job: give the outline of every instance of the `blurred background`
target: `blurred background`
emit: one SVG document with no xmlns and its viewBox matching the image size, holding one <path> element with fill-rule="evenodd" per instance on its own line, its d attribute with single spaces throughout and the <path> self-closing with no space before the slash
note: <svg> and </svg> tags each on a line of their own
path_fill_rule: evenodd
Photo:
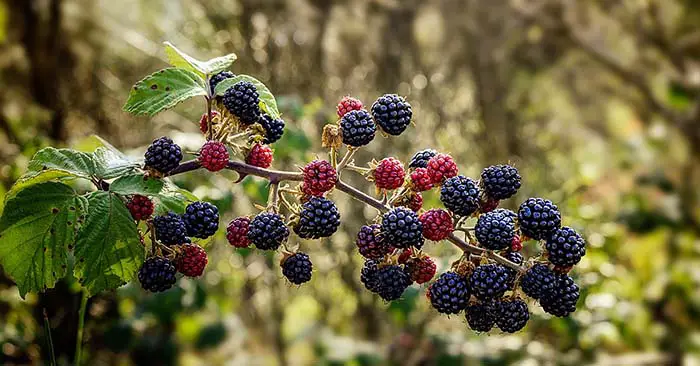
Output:
<svg viewBox="0 0 700 366">
<path fill-rule="evenodd" d="M 579 229 L 587 239 L 588 254 L 572 273 L 583 290 L 578 311 L 566 319 L 551 318 L 533 305 L 530 324 L 518 335 L 474 335 L 461 316 L 440 317 L 428 307 L 423 288 L 411 287 L 400 301 L 387 304 L 363 289 L 358 277 L 362 261 L 354 248 L 354 234 L 375 213 L 338 192 L 331 195 L 346 218 L 338 234 L 323 241 L 292 241 L 310 254 L 315 268 L 313 281 L 301 287 L 291 286 L 280 275 L 279 256 L 230 248 L 221 232 L 207 246 L 211 262 L 200 280 L 180 280 L 174 290 L 150 296 L 133 284 L 89 299 L 84 351 L 86 364 L 272 365 L 277 364 L 419 365 L 504 364 L 535 365 L 700 365 L 700 28 L 700 2 L 691 0 L 368 0 L 2 0 L 0 12 L 0 197 L 23 172 L 32 154 L 48 144 L 93 150 L 97 134 L 133 155 L 140 156 L 153 138 L 168 134 L 187 150 L 195 151 L 203 141 L 197 125 L 204 101 L 190 101 L 150 119 L 134 117 L 120 111 L 132 84 L 144 76 L 166 66 L 162 41 L 168 40 L 200 60 L 234 51 L 239 57 L 231 71 L 257 76 L 275 92 L 288 127 L 282 141 L 276 144 L 274 167 L 293 170 L 321 153 L 321 126 L 335 121 L 335 103 L 348 93 L 369 104 L 387 91 L 405 95 L 413 106 L 415 125 L 399 138 L 377 139 L 356 158 L 358 162 L 392 155 L 406 161 L 416 150 L 431 147 L 453 154 L 464 174 L 474 177 L 488 164 L 512 162 L 523 175 L 523 189 L 503 206 L 513 208 L 530 195 L 548 197 L 561 207 L 565 224 Z M 46 308 L 60 364 L 72 362 L 80 296 L 75 279 L 67 278 L 45 293 L 21 299 L 12 281 L 0 273 L 0 364 L 44 364 L 48 358 L 43 312 Z M 249 177 L 240 184 L 232 184 L 233 174 L 177 176 L 176 182 L 215 204 L 223 211 L 222 227 L 234 216 L 254 213 L 253 203 L 265 203 L 266 182 Z M 454 247 L 442 242 L 428 247 L 442 271 L 459 256 Z M 349 181 L 370 191 L 369 185 L 356 175 Z M 438 206 L 437 196 L 428 195 L 425 206 Z M 534 242 L 524 249 L 535 254 Z"/>
</svg>

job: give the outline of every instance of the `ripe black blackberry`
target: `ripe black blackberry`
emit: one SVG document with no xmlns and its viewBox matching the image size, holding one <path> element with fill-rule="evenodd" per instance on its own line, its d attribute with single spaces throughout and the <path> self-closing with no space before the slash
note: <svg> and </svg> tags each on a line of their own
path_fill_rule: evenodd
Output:
<svg viewBox="0 0 700 366">
<path fill-rule="evenodd" d="M 162 243 L 168 245 L 182 244 L 188 242 L 186 226 L 181 216 L 174 213 L 175 212 L 170 212 L 165 215 L 154 217 L 153 222 L 155 230 L 156 239 Z"/>
<path fill-rule="evenodd" d="M 439 313 L 448 314 L 456 314 L 463 310 L 467 307 L 471 294 L 467 279 L 465 277 L 453 272 L 444 272 L 438 278 L 428 289 L 431 304 Z"/>
<path fill-rule="evenodd" d="M 312 276 L 312 263 L 308 255 L 302 252 L 298 252 L 285 258 L 281 264 L 282 272 L 285 277 L 293 284 L 300 285 L 310 280 Z"/>
<path fill-rule="evenodd" d="M 212 76 L 209 81 L 211 92 L 213 95 L 215 92 L 216 86 L 222 81 L 226 79 L 236 77 L 234 76 L 236 75 L 229 71 L 222 71 Z"/>
<path fill-rule="evenodd" d="M 160 257 L 151 257 L 144 262 L 138 272 L 138 279 L 143 289 L 152 292 L 162 292 L 172 287 L 176 281 L 176 267 L 170 260 Z"/>
<path fill-rule="evenodd" d="M 444 206 L 458 216 L 471 216 L 479 207 L 479 189 L 477 183 L 473 180 L 462 175 L 458 175 L 445 180 L 440 191 L 440 199 Z"/>
<path fill-rule="evenodd" d="M 501 265 L 495 264 L 484 264 L 476 267 L 469 278 L 469 285 L 472 292 L 477 298 L 483 301 L 501 297 L 509 289 L 510 279 L 510 274 L 507 268 Z"/>
<path fill-rule="evenodd" d="M 560 226 L 561 222 L 561 215 L 557 206 L 549 200 L 540 198 L 530 198 L 521 204 L 518 213 L 518 219 L 521 232 L 528 237 L 538 240 L 549 238 Z"/>
<path fill-rule="evenodd" d="M 355 110 L 348 112 L 341 118 L 340 123 L 342 138 L 343 143 L 351 146 L 358 147 L 366 145 L 372 141 L 376 132 L 376 126 L 370 115 L 366 110 L 362 109 L 363 110 Z"/>
<path fill-rule="evenodd" d="M 259 121 L 265 131 L 265 138 L 263 143 L 267 144 L 271 144 L 279 140 L 283 135 L 285 126 L 285 122 L 281 118 L 277 119 L 273 119 L 269 114 L 263 114 Z"/>
<path fill-rule="evenodd" d="M 335 233 L 340 224 L 340 215 L 336 206 L 332 201 L 324 197 L 312 196 L 309 200 L 302 205 L 302 209 L 299 215 L 299 220 L 294 227 L 294 232 L 302 238 L 310 239 L 314 239 L 331 236 Z"/>
<path fill-rule="evenodd" d="M 218 229 L 219 223 L 219 215 L 217 207 L 210 203 L 202 201 L 198 201 L 189 204 L 186 208 L 183 218 L 187 231 L 188 236 L 204 239 L 214 235 Z"/>
<path fill-rule="evenodd" d="M 362 226 L 357 236 L 356 243 L 359 253 L 364 257 L 370 259 L 380 259 L 390 252 L 391 248 L 389 245 L 385 245 L 380 230 L 380 225 L 376 224 Z"/>
<path fill-rule="evenodd" d="M 503 331 L 509 333 L 514 333 L 522 329 L 527 323 L 529 319 L 529 312 L 527 304 L 521 299 L 517 298 L 508 297 L 496 302 L 495 307 L 497 316 L 495 318 L 497 326 Z"/>
<path fill-rule="evenodd" d="M 145 167 L 152 169 L 162 174 L 167 173 L 179 165 L 183 157 L 181 149 L 173 140 L 164 136 L 154 140 L 148 148 L 145 154 Z"/>
<path fill-rule="evenodd" d="M 502 210 L 496 210 L 480 215 L 475 227 L 475 235 L 480 245 L 486 249 L 495 250 L 502 250 L 510 247 L 513 239 L 516 234 L 514 217 L 505 212 L 501 209 Z"/>
<path fill-rule="evenodd" d="M 386 301 L 392 301 L 400 298 L 404 291 L 412 282 L 409 275 L 404 270 L 401 266 L 395 265 L 388 265 L 378 269 L 375 275 L 378 283 L 377 294 Z"/>
<path fill-rule="evenodd" d="M 286 226 L 282 218 L 279 214 L 268 212 L 262 212 L 253 218 L 249 226 L 247 236 L 251 243 L 259 249 L 266 250 L 276 250 L 287 238 L 289 234 L 289 230 Z"/>
<path fill-rule="evenodd" d="M 494 311 L 492 302 L 473 302 L 466 307 L 465 312 L 465 316 L 468 324 L 471 329 L 477 332 L 488 332 L 493 328 L 495 321 Z"/>
<path fill-rule="evenodd" d="M 549 261 L 555 265 L 563 267 L 568 267 L 577 264 L 586 253 L 585 242 L 583 238 L 574 229 L 565 226 L 554 232 L 550 238 L 547 238 L 545 245 Z"/>
<path fill-rule="evenodd" d="M 372 105 L 371 110 L 373 118 L 383 131 L 391 135 L 400 135 L 408 126 L 411 122 L 412 114 L 412 109 L 410 104 L 402 97 L 395 94 L 385 94 L 377 99 Z"/>
<path fill-rule="evenodd" d="M 576 310 L 576 304 L 580 296 L 579 288 L 575 283 L 571 277 L 565 274 L 558 274 L 556 277 L 556 284 L 553 290 L 543 295 L 540 299 L 540 303 L 545 312 L 560 317 L 565 317 Z"/>
<path fill-rule="evenodd" d="M 366 260 L 361 271 L 361 275 L 360 280 L 364 284 L 365 288 L 371 292 L 375 293 L 379 292 L 380 284 L 377 277 L 378 265 L 377 261 L 373 260 Z"/>
<path fill-rule="evenodd" d="M 254 85 L 247 81 L 240 81 L 233 86 L 227 89 L 223 97 L 223 103 L 229 112 L 240 120 L 241 123 L 248 125 L 258 122 L 261 112 L 259 106 L 259 95 Z"/>
<path fill-rule="evenodd" d="M 408 165 L 409 168 L 426 168 L 429 160 L 438 153 L 436 150 L 430 149 L 427 149 L 416 152 L 411 159 Z"/>
<path fill-rule="evenodd" d="M 407 248 L 411 246 L 418 246 L 422 245 L 422 238 L 423 228 L 418 215 L 407 207 L 395 207 L 384 214 L 382 218 L 381 229 L 382 234 L 387 242 L 392 244 L 395 248 Z"/>
<path fill-rule="evenodd" d="M 520 281 L 520 285 L 524 293 L 531 298 L 538 300 L 544 295 L 551 292 L 556 287 L 557 280 L 553 271 L 545 264 L 541 263 L 537 263 L 528 269 L 522 277 Z"/>
<path fill-rule="evenodd" d="M 481 184 L 485 194 L 489 198 L 497 200 L 500 200 L 509 198 L 515 194 L 521 186 L 521 178 L 516 168 L 509 165 L 493 165 L 484 169 L 481 174 Z"/>
</svg>

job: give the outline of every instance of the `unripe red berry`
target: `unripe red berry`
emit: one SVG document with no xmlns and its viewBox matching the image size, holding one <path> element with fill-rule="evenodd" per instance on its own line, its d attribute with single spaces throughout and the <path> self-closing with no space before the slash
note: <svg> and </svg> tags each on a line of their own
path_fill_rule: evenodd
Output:
<svg viewBox="0 0 700 366">
<path fill-rule="evenodd" d="M 441 184 L 445 179 L 453 177 L 458 174 L 458 168 L 454 160 L 451 156 L 447 154 L 439 153 L 431 158 L 428 162 L 427 167 L 428 172 L 434 184 Z"/>
<path fill-rule="evenodd" d="M 377 188 L 390 190 L 398 188 L 403 184 L 405 176 L 405 171 L 402 163 L 394 157 L 389 157 L 381 160 L 374 170 L 374 181 Z"/>
<path fill-rule="evenodd" d="M 273 158 L 272 149 L 268 145 L 256 144 L 252 148 L 246 158 L 246 163 L 255 166 L 262 168 L 270 168 Z"/>
<path fill-rule="evenodd" d="M 409 194 L 397 200 L 393 205 L 394 207 L 401 206 L 407 207 L 413 211 L 418 212 L 422 208 L 423 204 L 423 200 L 422 196 L 420 192 L 410 192 Z"/>
<path fill-rule="evenodd" d="M 337 179 L 337 172 L 328 161 L 322 160 L 314 160 L 306 165 L 303 169 L 303 182 L 302 191 L 307 194 L 315 196 L 321 196 L 326 192 L 330 190 L 335 186 Z"/>
<path fill-rule="evenodd" d="M 419 218 L 423 227 L 423 236 L 427 239 L 437 241 L 445 239 L 454 229 L 452 217 L 447 211 L 440 209 L 431 209 L 422 214 Z"/>
<path fill-rule="evenodd" d="M 400 264 L 406 264 L 407 262 L 411 257 L 413 253 L 412 249 L 411 248 L 407 248 L 403 250 L 402 250 L 400 254 L 399 253 L 398 262 Z"/>
<path fill-rule="evenodd" d="M 208 124 L 207 113 L 204 113 L 201 117 L 199 123 L 200 130 L 203 134 L 207 134 L 208 128 L 207 130 Z M 219 113 L 216 111 L 212 111 L 210 115 L 212 120 L 212 124 L 213 124 L 214 117 L 215 118 L 219 116 Z"/>
<path fill-rule="evenodd" d="M 359 100 L 350 96 L 345 96 L 340 101 L 337 106 L 337 114 L 340 119 L 347 113 L 353 110 L 362 110 L 363 106 L 362 102 Z"/>
<path fill-rule="evenodd" d="M 523 246 L 522 245 L 521 238 L 517 235 L 515 235 L 512 240 L 511 245 L 511 251 L 516 252 L 520 251 L 521 250 Z"/>
<path fill-rule="evenodd" d="M 200 148 L 198 160 L 203 167 L 212 172 L 216 172 L 222 170 L 227 166 L 229 158 L 229 153 L 224 144 L 218 141 L 208 141 Z"/>
<path fill-rule="evenodd" d="M 134 195 L 127 203 L 127 207 L 135 220 L 141 220 L 148 219 L 153 214 L 154 210 L 154 205 L 152 201 L 147 197 L 140 195 Z"/>
<path fill-rule="evenodd" d="M 426 191 L 432 189 L 433 185 L 432 179 L 428 172 L 427 168 L 422 168 L 418 167 L 410 175 L 412 187 L 417 191 Z"/>
<path fill-rule="evenodd" d="M 480 207 L 480 211 L 483 213 L 491 212 L 492 211 L 498 207 L 500 202 L 501 201 L 493 199 L 489 199 L 481 202 Z"/>
<path fill-rule="evenodd" d="M 406 264 L 407 271 L 410 275 L 412 280 L 418 284 L 422 284 L 428 282 L 435 276 L 436 270 L 436 265 L 432 259 L 428 256 L 421 256 L 423 257 L 410 259 Z"/>
<path fill-rule="evenodd" d="M 200 246 L 193 244 L 185 244 L 180 247 L 180 252 L 175 263 L 178 271 L 186 276 L 193 277 L 197 277 L 201 275 L 208 262 L 207 253 Z"/>
<path fill-rule="evenodd" d="M 249 225 L 251 220 L 247 217 L 238 217 L 230 222 L 227 227 L 227 232 L 226 236 L 229 243 L 231 245 L 238 248 L 246 248 L 251 244 L 247 236 L 248 232 Z"/>
</svg>

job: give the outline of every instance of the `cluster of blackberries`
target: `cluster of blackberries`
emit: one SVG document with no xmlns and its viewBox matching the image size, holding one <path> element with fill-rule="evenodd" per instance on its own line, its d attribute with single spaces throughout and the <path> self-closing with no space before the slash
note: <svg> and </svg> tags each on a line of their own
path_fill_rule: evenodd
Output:
<svg viewBox="0 0 700 366">
<path fill-rule="evenodd" d="M 363 104 L 360 100 L 347 96 L 340 101 L 337 107 L 337 111 L 343 143 L 349 146 L 358 147 L 369 144 L 374 138 L 378 126 L 385 134 L 397 136 L 406 130 L 412 119 L 412 107 L 404 98 L 395 94 L 385 94 L 377 99 L 371 106 L 370 111 L 364 109 Z"/>
<path fill-rule="evenodd" d="M 175 273 L 179 272 L 186 276 L 197 277 L 201 275 L 208 261 L 207 255 L 203 248 L 191 242 L 191 237 L 204 239 L 214 235 L 218 228 L 219 215 L 217 207 L 207 202 L 199 201 L 190 203 L 182 216 L 172 212 L 154 217 L 151 221 L 157 243 L 151 243 L 157 248 L 158 243 L 170 247 L 165 256 L 160 256 L 160 249 L 154 250 L 159 255 L 148 258 L 139 270 L 138 277 L 143 288 L 149 291 L 158 292 L 168 289 L 175 283 Z M 143 211 L 143 196 L 134 196 L 127 205 L 135 219 Z"/>
</svg>

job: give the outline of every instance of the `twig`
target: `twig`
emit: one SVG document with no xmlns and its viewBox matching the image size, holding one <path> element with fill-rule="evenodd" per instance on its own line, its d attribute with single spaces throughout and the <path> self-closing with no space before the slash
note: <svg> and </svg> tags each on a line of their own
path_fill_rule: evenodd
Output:
<svg viewBox="0 0 700 366">
<path fill-rule="evenodd" d="M 74 362 L 74 366 L 79 366 L 81 362 L 82 354 L 83 336 L 84 332 L 85 318 L 86 310 L 88 299 L 88 294 L 84 289 L 82 295 L 81 302 L 79 310 L 79 320 L 77 333 L 76 344 L 76 348 Z"/>
<path fill-rule="evenodd" d="M 44 307 L 43 311 L 44 325 L 47 338 L 50 357 L 51 363 L 52 366 L 56 366 L 56 360 L 54 347 L 52 339 L 51 327 L 46 309 Z"/>
</svg>

